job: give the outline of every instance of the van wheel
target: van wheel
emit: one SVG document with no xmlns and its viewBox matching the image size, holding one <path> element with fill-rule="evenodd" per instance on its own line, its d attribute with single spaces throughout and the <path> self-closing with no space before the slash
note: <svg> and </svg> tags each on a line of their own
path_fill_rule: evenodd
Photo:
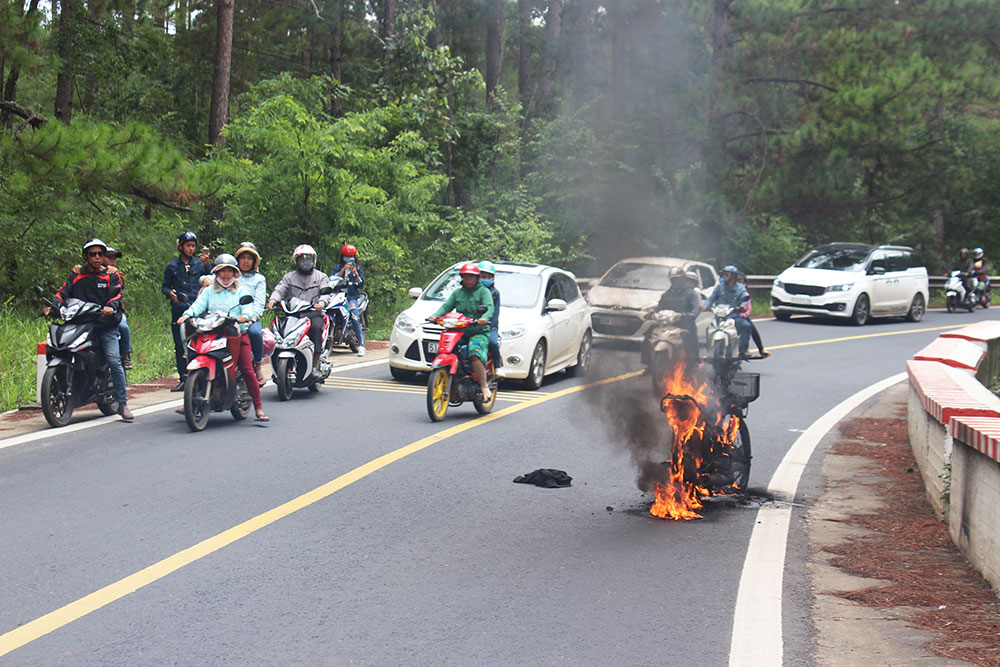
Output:
<svg viewBox="0 0 1000 667">
<path fill-rule="evenodd" d="M 906 317 L 907 321 L 914 322 L 918 322 L 923 318 L 925 311 L 925 303 L 923 295 L 921 293 L 917 293 L 914 297 L 907 315 Z"/>
<path fill-rule="evenodd" d="M 870 317 L 870 302 L 868 297 L 864 293 L 858 297 L 851 318 L 852 323 L 858 326 L 862 326 L 867 323 Z"/>
</svg>

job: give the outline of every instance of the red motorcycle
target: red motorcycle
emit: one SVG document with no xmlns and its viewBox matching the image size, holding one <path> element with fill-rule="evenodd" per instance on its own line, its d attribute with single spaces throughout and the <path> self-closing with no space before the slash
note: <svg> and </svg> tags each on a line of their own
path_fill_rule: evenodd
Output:
<svg viewBox="0 0 1000 667">
<path fill-rule="evenodd" d="M 235 420 L 245 420 L 251 409 L 252 401 L 242 374 L 228 347 L 227 332 L 233 334 L 237 318 L 224 312 L 209 312 L 199 317 L 191 317 L 181 327 L 190 326 L 195 331 L 187 340 L 189 362 L 187 366 L 188 372 L 184 388 L 184 416 L 190 430 L 198 432 L 206 427 L 210 413 L 229 410 Z M 253 302 L 252 295 L 244 295 L 240 300 L 241 306 Z"/>
<path fill-rule="evenodd" d="M 467 345 L 457 345 L 464 334 L 463 329 L 476 321 L 457 312 L 453 311 L 433 320 L 445 329 L 440 336 L 437 355 L 433 361 L 428 380 L 427 395 L 427 410 L 432 421 L 441 421 L 450 406 L 457 406 L 467 401 L 472 401 L 478 414 L 486 414 L 492 411 L 496 399 L 497 383 L 492 359 L 487 364 L 487 384 L 491 393 L 490 401 L 483 400 L 481 390 L 470 365 Z M 485 307 L 480 306 L 481 311 L 485 313 Z"/>
</svg>

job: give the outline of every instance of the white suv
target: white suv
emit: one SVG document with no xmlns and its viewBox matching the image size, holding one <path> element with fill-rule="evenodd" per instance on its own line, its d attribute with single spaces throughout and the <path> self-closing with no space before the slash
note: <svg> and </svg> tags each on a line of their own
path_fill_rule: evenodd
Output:
<svg viewBox="0 0 1000 667">
<path fill-rule="evenodd" d="M 929 297 L 929 284 L 927 270 L 912 248 L 903 246 L 832 243 L 814 249 L 776 277 L 771 290 L 771 309 L 777 319 L 786 320 L 796 313 L 850 319 L 855 325 L 864 325 L 871 317 L 890 316 L 904 316 L 910 321 L 919 321 L 923 317 Z"/>
</svg>

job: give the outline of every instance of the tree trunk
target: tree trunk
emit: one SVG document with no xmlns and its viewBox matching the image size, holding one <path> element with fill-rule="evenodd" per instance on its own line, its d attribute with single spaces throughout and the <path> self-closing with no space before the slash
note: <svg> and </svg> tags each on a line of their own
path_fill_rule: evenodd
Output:
<svg viewBox="0 0 1000 667">
<path fill-rule="evenodd" d="M 430 0 L 429 4 L 433 23 L 433 26 L 429 32 L 427 38 L 428 46 L 432 49 L 437 49 L 441 39 L 439 27 L 439 10 L 437 0 Z"/>
<path fill-rule="evenodd" d="M 391 70 L 395 44 L 396 0 L 383 0 L 383 10 L 380 22 L 380 36 L 383 46 L 382 57 L 383 69 L 386 74 Z"/>
<path fill-rule="evenodd" d="M 343 47 L 346 21 L 348 17 L 347 2 L 341 2 L 337 13 L 332 22 L 330 58 L 330 66 L 331 74 L 335 81 L 334 89 L 330 102 L 331 115 L 338 117 L 342 115 L 342 101 L 336 89 L 342 81 L 342 69 L 344 57 Z"/>
<path fill-rule="evenodd" d="M 486 97 L 487 103 L 492 103 L 500 80 L 502 66 L 503 48 L 503 34 L 504 0 L 490 0 L 488 7 L 487 19 L 486 70 L 485 75 Z"/>
<path fill-rule="evenodd" d="M 20 71 L 20 67 L 16 60 L 11 59 L 11 67 L 3 91 L 3 99 L 12 102 L 16 101 L 16 92 Z M 23 15 L 25 19 L 30 19 L 37 12 L 38 0 L 31 0 L 29 7 L 26 13 Z M 5 110 L 0 113 L 0 127 L 9 127 L 12 119 L 9 112 Z M 5 70 L 4 65 L 2 60 L 0 60 L 0 76 L 2 76 Z"/>
<path fill-rule="evenodd" d="M 228 103 L 230 83 L 232 45 L 233 32 L 234 0 L 216 0 L 217 6 L 217 45 L 210 110 L 209 143 L 214 145 L 222 141 L 222 130 L 228 119 Z"/>
<path fill-rule="evenodd" d="M 59 31 L 57 52 L 61 62 L 57 78 L 56 94 L 54 108 L 54 114 L 56 118 L 65 124 L 69 124 L 71 120 L 73 103 L 74 77 L 73 68 L 76 14 L 76 0 L 62 0 L 59 24 Z"/>
<path fill-rule="evenodd" d="M 627 23 L 624 9 L 619 5 L 612 5 L 609 9 L 611 24 L 611 101 L 612 122 L 623 119 L 625 108 L 625 74 Z"/>
<path fill-rule="evenodd" d="M 545 18 L 544 45 L 544 55 L 540 66 L 539 99 L 548 106 L 549 116 L 553 110 L 553 98 L 555 86 L 556 65 L 561 28 L 562 0 L 550 0 Z"/>
<path fill-rule="evenodd" d="M 530 60 L 529 33 L 531 25 L 531 0 L 518 0 L 519 34 L 518 69 L 518 93 L 522 108 L 522 114 L 525 119 L 529 116 L 529 110 L 531 98 L 531 65 Z"/>
<path fill-rule="evenodd" d="M 726 165 L 725 126 L 721 107 L 724 91 L 725 74 L 730 62 L 730 41 L 729 10 L 734 0 L 714 0 L 711 29 L 712 43 L 712 54 L 710 78 L 707 123 L 707 139 L 703 155 L 705 163 L 707 185 L 710 190 L 717 191 L 725 175 Z M 723 246 L 725 224 L 723 218 L 725 212 L 721 210 L 708 210 L 702 222 L 702 229 L 704 236 L 708 241 L 711 253 L 720 258 L 727 254 Z"/>
<path fill-rule="evenodd" d="M 573 56 L 570 60 L 573 64 L 573 84 L 572 91 L 574 108 L 579 109 L 591 99 L 590 62 L 592 57 L 590 43 L 592 31 L 591 20 L 594 13 L 593 0 L 576 0 L 572 5 L 575 30 L 567 29 L 568 33 L 572 32 Z"/>
</svg>

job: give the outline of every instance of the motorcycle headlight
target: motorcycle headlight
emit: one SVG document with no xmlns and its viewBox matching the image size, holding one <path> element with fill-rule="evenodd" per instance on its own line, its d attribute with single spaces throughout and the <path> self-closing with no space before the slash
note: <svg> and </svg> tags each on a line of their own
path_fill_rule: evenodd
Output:
<svg viewBox="0 0 1000 667">
<path fill-rule="evenodd" d="M 850 291 L 853 287 L 854 283 L 849 283 L 845 284 L 837 285 L 828 287 L 824 290 L 828 293 L 833 292 L 845 292 Z"/>
<path fill-rule="evenodd" d="M 773 284 L 775 287 L 782 288 L 784 287 L 784 283 L 780 280 L 776 278 L 773 280 Z"/>
<path fill-rule="evenodd" d="M 416 324 L 409 316 L 404 313 L 397 316 L 394 326 L 402 332 L 409 334 L 415 333 L 417 329 Z"/>
<path fill-rule="evenodd" d="M 527 331 L 527 326 L 523 325 L 516 325 L 499 332 L 499 336 L 504 339 L 514 339 L 519 338 L 525 335 Z"/>
</svg>

